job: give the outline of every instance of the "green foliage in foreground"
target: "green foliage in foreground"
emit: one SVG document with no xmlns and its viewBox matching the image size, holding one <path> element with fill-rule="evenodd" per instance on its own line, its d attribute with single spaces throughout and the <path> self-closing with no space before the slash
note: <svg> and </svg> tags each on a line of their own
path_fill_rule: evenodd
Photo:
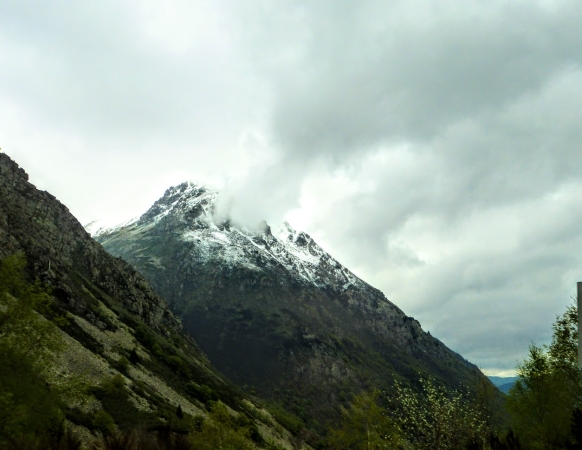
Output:
<svg viewBox="0 0 582 450">
<path fill-rule="evenodd" d="M 473 445 L 479 448 L 483 448 L 490 432 L 483 411 L 475 407 L 469 399 L 469 393 L 456 390 L 448 390 L 439 386 L 432 379 L 421 379 L 422 392 L 417 392 L 409 388 L 397 384 L 397 397 L 401 411 L 398 422 L 408 441 L 418 450 L 440 449 L 445 450 L 461 449 Z"/>
<path fill-rule="evenodd" d="M 507 401 L 507 407 L 511 415 L 513 427 L 527 448 L 536 449 L 552 449 L 565 448 L 578 440 L 572 426 L 577 412 L 582 405 L 582 375 L 577 366 L 577 308 L 571 305 L 563 315 L 558 317 L 553 326 L 553 337 L 550 346 L 531 346 L 528 358 L 518 366 L 519 379 L 510 390 Z"/>
<path fill-rule="evenodd" d="M 444 389 L 431 379 L 421 379 L 422 390 L 418 391 L 396 383 L 396 394 L 389 407 L 378 407 L 378 393 L 365 393 L 355 397 L 349 410 L 344 410 L 344 420 L 340 429 L 332 431 L 329 436 L 329 448 L 349 449 L 404 448 L 420 450 L 489 449 L 525 450 L 560 449 L 582 449 L 582 373 L 577 366 L 577 308 L 571 305 L 563 315 L 559 316 L 553 326 L 553 337 L 550 346 L 531 346 L 528 358 L 518 366 L 519 379 L 510 391 L 505 404 L 511 418 L 511 428 L 503 430 L 495 419 L 495 403 L 487 385 L 480 386 L 476 398 L 470 398 L 468 392 Z"/>
<path fill-rule="evenodd" d="M 283 450 L 279 446 L 262 440 L 258 442 L 253 437 L 253 424 L 242 416 L 234 417 L 230 414 L 224 404 L 217 402 L 213 407 L 208 417 L 198 416 L 188 418 L 189 426 L 189 431 L 177 432 L 168 426 L 155 430 L 149 430 L 143 427 L 138 427 L 122 431 L 116 430 L 111 416 L 103 410 L 99 411 L 95 416 L 97 436 L 91 444 L 84 442 L 77 436 L 61 428 L 57 429 L 53 435 L 41 439 L 31 436 L 23 436 L 13 437 L 0 448 L 10 450 L 80 450 L 81 448 L 93 450 L 253 450 L 257 448 L 262 448 L 266 450 Z"/>
<path fill-rule="evenodd" d="M 386 409 L 378 405 L 379 391 L 368 392 L 355 397 L 349 410 L 345 409 L 342 410 L 343 419 L 341 428 L 331 431 L 329 438 L 330 447 L 338 449 L 364 449 L 397 448 L 402 443 L 401 432 L 395 421 L 388 416 Z"/>
<path fill-rule="evenodd" d="M 473 448 L 479 449 L 487 448 L 490 432 L 484 412 L 470 400 L 467 393 L 448 389 L 438 386 L 433 379 L 421 379 L 421 392 L 397 383 L 395 396 L 383 406 L 379 405 L 380 396 L 378 391 L 361 394 L 353 398 L 350 410 L 343 410 L 343 420 L 341 428 L 331 432 L 328 440 L 329 448 L 362 450 L 403 448 L 423 450 L 451 450 Z"/>
</svg>

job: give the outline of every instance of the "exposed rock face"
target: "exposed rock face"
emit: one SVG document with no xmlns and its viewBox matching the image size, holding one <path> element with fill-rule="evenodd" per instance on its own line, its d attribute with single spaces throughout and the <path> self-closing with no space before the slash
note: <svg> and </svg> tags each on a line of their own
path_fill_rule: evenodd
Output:
<svg viewBox="0 0 582 450">
<path fill-rule="evenodd" d="M 167 424 L 168 410 L 176 411 L 177 405 L 187 414 L 207 414 L 210 403 L 188 387 L 192 382 L 228 405 L 233 415 L 244 414 L 252 420 L 263 435 L 283 448 L 291 450 L 291 434 L 273 419 L 263 420 L 256 418 L 258 409 L 229 381 L 215 370 L 162 298 L 154 292 L 144 277 L 125 261 L 110 255 L 85 230 L 64 205 L 49 193 L 37 190 L 28 180 L 28 175 L 4 153 L 0 153 L 0 259 L 22 251 L 26 255 L 30 279 L 39 279 L 50 287 L 54 298 L 51 312 L 67 317 L 61 325 L 67 347 L 58 365 L 60 371 L 77 374 L 93 385 L 114 374 L 123 374 L 124 383 L 131 388 L 130 397 L 139 410 L 157 415 L 158 424 Z M 83 426 L 73 421 L 74 426 Z M 124 411 L 126 417 L 132 413 Z"/>
<path fill-rule="evenodd" d="M 358 278 L 315 243 L 311 237 L 288 226 L 254 232 L 235 227 L 227 221 L 217 221 L 213 216 L 213 207 L 217 194 L 202 187 L 185 183 L 170 189 L 138 220 L 119 228 L 103 231 L 96 237 L 111 254 L 122 257 L 138 268 L 181 317 L 185 327 L 218 368 L 243 386 L 254 387 L 260 395 L 283 404 L 307 421 L 325 421 L 337 405 L 353 393 L 365 388 L 389 388 L 394 379 L 418 379 L 418 373 L 429 374 L 449 385 L 457 387 L 459 382 L 472 386 L 484 377 L 479 370 L 422 329 L 418 322 L 405 314 L 379 291 Z"/>
<path fill-rule="evenodd" d="M 76 313 L 92 314 L 83 300 L 85 296 L 74 289 L 77 284 L 73 279 L 84 278 L 105 292 L 127 310 L 142 318 L 151 327 L 164 333 L 181 329 L 180 323 L 168 308 L 166 302 L 153 292 L 146 280 L 125 261 L 113 257 L 95 242 L 65 206 L 49 193 L 37 190 L 28 180 L 28 175 L 4 153 L 0 153 L 0 258 L 21 251 L 25 253 L 31 267 L 31 273 L 42 274 L 42 278 L 52 286 L 56 295 Z"/>
</svg>

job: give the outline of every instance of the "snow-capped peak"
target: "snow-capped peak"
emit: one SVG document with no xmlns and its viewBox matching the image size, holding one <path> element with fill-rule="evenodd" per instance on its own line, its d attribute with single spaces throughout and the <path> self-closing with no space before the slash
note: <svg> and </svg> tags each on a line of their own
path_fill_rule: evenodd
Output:
<svg viewBox="0 0 582 450">
<path fill-rule="evenodd" d="M 283 269 L 294 278 L 319 286 L 333 285 L 341 289 L 364 284 L 356 276 L 340 264 L 319 246 L 308 234 L 296 230 L 287 222 L 271 227 L 266 225 L 259 231 L 254 231 L 230 222 L 227 218 L 223 219 L 217 218 L 215 212 L 218 192 L 190 182 L 186 182 L 168 189 L 163 196 L 145 213 L 139 219 L 115 228 L 101 229 L 97 231 L 101 236 L 122 230 L 126 233 L 140 235 L 164 223 L 164 227 L 171 226 L 174 233 L 179 233 L 182 241 L 191 247 L 189 258 L 193 264 L 206 264 L 210 260 L 217 264 L 221 263 L 229 267 L 238 266 L 255 271 L 262 271 L 267 267 Z"/>
</svg>

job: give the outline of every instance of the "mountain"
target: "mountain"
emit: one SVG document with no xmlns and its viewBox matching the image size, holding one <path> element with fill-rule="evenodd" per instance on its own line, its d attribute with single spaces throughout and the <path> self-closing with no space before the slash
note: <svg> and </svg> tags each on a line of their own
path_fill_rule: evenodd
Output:
<svg viewBox="0 0 582 450">
<path fill-rule="evenodd" d="M 151 288 L 146 279 L 124 260 L 111 256 L 86 231 L 65 206 L 49 193 L 37 189 L 28 180 L 28 175 L 4 153 L 0 153 L 0 261 L 18 253 L 25 255 L 27 263 L 26 272 L 31 281 L 37 279 L 50 292 L 51 302 L 48 318 L 60 316 L 59 325 L 67 346 L 55 369 L 65 378 L 77 377 L 90 387 L 92 394 L 86 404 L 68 405 L 66 416 L 70 427 L 90 438 L 89 431 L 104 419 L 96 416 L 101 410 L 110 415 L 121 429 L 142 426 L 154 427 L 185 426 L 184 417 L 198 417 L 200 425 L 206 419 L 215 400 L 223 401 L 238 424 L 247 427 L 258 445 L 267 439 L 283 448 L 291 448 L 289 432 L 278 424 L 266 411 L 254 405 L 250 399 L 214 368 L 164 300 Z"/>
<path fill-rule="evenodd" d="M 515 382 L 519 377 L 506 377 L 488 376 L 492 383 L 503 393 L 507 394 Z"/>
<path fill-rule="evenodd" d="M 394 380 L 417 383 L 420 375 L 434 377 L 439 383 L 456 388 L 460 382 L 474 390 L 479 383 L 488 382 L 478 369 L 422 329 L 418 321 L 406 315 L 380 292 L 356 276 L 324 250 L 306 233 L 295 230 L 287 224 L 274 228 L 264 224 L 260 232 L 246 229 L 214 214 L 218 193 L 191 182 L 170 188 L 142 217 L 120 227 L 99 231 L 95 237 L 110 253 L 127 261 L 139 270 L 159 294 L 168 300 L 173 312 L 180 317 L 185 329 L 195 340 L 216 367 L 245 389 L 291 411 L 311 427 L 321 430 L 324 423 L 339 416 L 339 405 L 364 388 L 392 389 Z"/>
<path fill-rule="evenodd" d="M 512 382 L 505 383 L 496 387 L 502 392 L 506 394 L 508 394 L 510 389 L 512 388 L 515 383 L 514 381 Z"/>
</svg>

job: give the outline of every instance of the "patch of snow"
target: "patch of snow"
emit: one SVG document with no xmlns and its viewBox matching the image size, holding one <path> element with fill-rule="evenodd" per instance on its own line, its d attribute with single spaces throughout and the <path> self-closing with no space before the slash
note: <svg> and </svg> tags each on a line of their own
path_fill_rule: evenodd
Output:
<svg viewBox="0 0 582 450">
<path fill-rule="evenodd" d="M 191 256 L 201 261 L 205 262 L 211 259 L 222 259 L 227 266 L 232 266 L 241 265 L 253 270 L 261 270 L 257 265 L 253 263 L 249 255 L 247 255 L 245 246 L 235 240 L 231 234 L 230 239 L 227 232 L 222 232 L 215 229 L 202 228 L 188 231 L 182 234 L 182 239 L 187 242 L 193 242 L 196 246 Z"/>
<path fill-rule="evenodd" d="M 211 235 L 216 241 L 226 243 L 224 244 L 230 245 L 231 243 L 230 239 L 226 236 L 224 232 L 214 231 L 213 232 L 212 230 Z"/>
<path fill-rule="evenodd" d="M 85 230 L 93 237 L 111 233 L 125 227 L 127 227 L 137 222 L 140 218 L 136 217 L 122 223 L 114 225 L 109 222 L 100 219 L 92 221 L 84 226 Z"/>
</svg>

